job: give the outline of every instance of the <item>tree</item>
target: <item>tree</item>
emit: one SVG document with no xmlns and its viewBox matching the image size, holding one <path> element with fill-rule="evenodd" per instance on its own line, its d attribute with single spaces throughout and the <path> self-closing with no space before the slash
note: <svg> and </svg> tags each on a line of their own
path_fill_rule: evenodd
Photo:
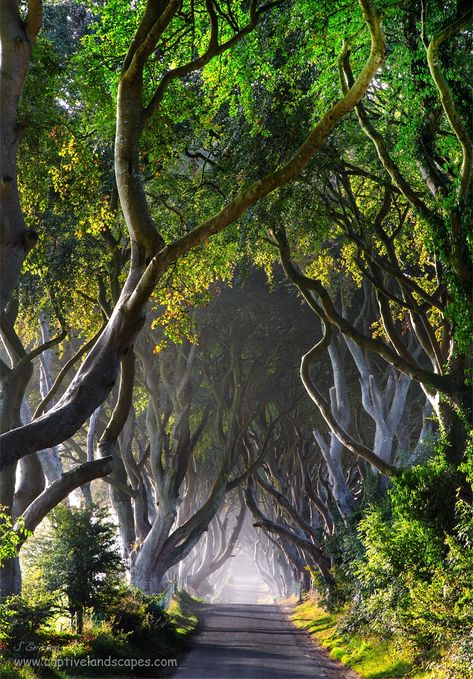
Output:
<svg viewBox="0 0 473 679">
<path fill-rule="evenodd" d="M 53 446 L 71 436 L 104 400 L 115 382 L 120 361 L 134 340 L 144 321 L 145 306 L 157 283 L 175 261 L 235 221 L 258 200 L 296 177 L 319 149 L 335 126 L 360 100 L 384 58 L 385 48 L 380 26 L 381 21 L 374 7 L 366 0 L 360 0 L 361 11 L 370 34 L 370 54 L 354 84 L 343 97 L 324 114 L 295 155 L 278 169 L 244 190 L 217 213 L 181 237 L 166 244 L 151 215 L 140 173 L 140 136 L 158 109 L 169 84 L 179 77 L 199 70 L 213 58 L 231 48 L 253 30 L 271 5 L 259 8 L 255 2 L 250 4 L 249 17 L 242 18 L 243 26 L 226 39 L 213 2 L 206 2 L 207 34 L 209 42 L 200 56 L 166 72 L 151 95 L 145 100 L 146 69 L 158 45 L 180 16 L 180 3 L 147 3 L 123 64 L 118 87 L 115 150 L 115 174 L 120 201 L 131 242 L 131 256 L 129 273 L 113 312 L 103 331 L 63 397 L 49 411 L 32 422 L 2 435 L 3 452 L 2 466 L 8 466 L 36 450 Z M 8 3 L 8 18 L 3 12 L 2 42 L 11 61 L 5 60 L 5 70 L 17 68 L 18 76 L 14 82 L 15 90 L 3 105 L 9 117 L 4 124 L 16 139 L 16 111 L 12 105 L 18 99 L 29 62 L 29 46 L 24 53 L 21 70 L 16 66 L 14 47 L 15 42 L 27 43 L 28 36 L 23 27 L 17 3 Z M 30 247 L 23 242 L 25 230 L 17 193 L 11 196 L 13 213 L 8 228 L 15 231 L 13 258 L 18 264 L 5 287 L 4 295 L 10 295 L 17 281 L 19 269 Z M 40 3 L 31 3 L 25 30 L 39 29 Z M 16 144 L 6 150 L 11 159 L 10 190 L 16 186 Z M 1 142 L 6 143 L 11 136 L 3 134 Z"/>
<path fill-rule="evenodd" d="M 131 577 L 133 582 L 147 591 L 158 591 L 166 572 L 187 556 L 201 538 L 220 509 L 226 495 L 246 479 L 249 472 L 244 463 L 245 449 L 242 438 L 264 425 L 265 430 L 261 445 L 256 447 L 250 466 L 255 470 L 271 443 L 275 426 L 286 408 L 277 404 L 273 392 L 284 380 L 284 359 L 292 350 L 287 334 L 294 336 L 289 320 L 282 312 L 281 306 L 290 307 L 294 299 L 277 293 L 268 301 L 259 276 L 234 290 L 222 286 L 215 298 L 197 313 L 192 313 L 192 343 L 189 338 L 155 353 L 160 335 L 143 334 L 136 346 L 147 404 L 141 418 L 146 435 L 141 447 L 148 452 L 141 468 L 133 470 L 134 460 L 126 453 L 123 458 L 131 488 L 137 488 L 136 477 L 148 477 L 157 507 L 131 553 Z M 273 332 L 271 345 L 258 323 L 261 314 L 271 315 Z M 294 403 L 289 399 L 289 410 Z"/>
<path fill-rule="evenodd" d="M 274 230 L 286 272 L 325 322 L 363 349 L 377 354 L 393 367 L 419 383 L 427 394 L 438 417 L 451 464 L 458 467 L 464 456 L 471 427 L 472 405 L 468 374 L 471 366 L 472 303 L 471 298 L 472 255 L 469 236 L 472 144 L 468 129 L 466 101 L 472 101 L 455 74 L 464 72 L 460 46 L 467 38 L 473 15 L 460 1 L 445 10 L 433 2 L 424 13 L 415 2 L 393 14 L 390 21 L 400 20 L 392 36 L 393 51 L 368 100 L 355 106 L 357 128 L 351 119 L 345 120 L 345 134 L 326 155 L 326 166 L 308 182 L 317 197 L 317 214 L 321 227 L 313 242 L 318 260 L 321 254 L 343 262 L 373 290 L 378 307 L 378 317 L 382 329 L 378 336 L 356 327 L 328 290 L 313 261 L 308 274 L 307 261 L 297 270 L 299 234 L 278 224 Z M 413 100 L 408 97 L 395 101 L 395 78 L 407 79 L 409 90 L 417 93 Z M 349 50 L 342 60 L 340 74 L 343 89 L 352 83 Z M 407 324 L 415 336 L 415 341 L 405 342 L 413 336 L 404 331 Z M 405 49 L 405 61 L 398 59 L 399 49 Z M 379 121 L 375 110 L 385 112 Z M 331 239 L 322 242 L 331 229 Z M 442 135 L 450 141 L 442 144 Z"/>
<path fill-rule="evenodd" d="M 169 232 L 158 229 L 141 171 L 146 166 L 144 141 L 161 114 L 171 87 L 193 77 L 209 64 L 240 44 L 270 16 L 277 23 L 279 3 L 260 4 L 252 0 L 246 12 L 228 13 L 213 0 L 203 2 L 202 13 L 195 13 L 193 3 L 169 2 L 143 4 L 136 8 L 131 22 L 129 6 L 121 7 L 120 24 L 112 38 L 126 55 L 120 73 L 116 68 L 109 81 L 117 100 L 112 189 L 105 212 L 110 213 L 119 200 L 129 240 L 124 259 L 120 255 L 121 248 L 99 211 L 94 210 L 93 221 L 103 225 L 117 282 L 122 266 L 128 265 L 128 274 L 123 286 L 119 282 L 112 290 L 111 303 L 100 304 L 105 319 L 104 328 L 93 337 L 86 358 L 75 373 L 64 394 L 53 404 L 48 396 L 49 410 L 42 406 L 30 422 L 21 422 L 19 411 L 31 374 L 31 362 L 45 347 L 25 352 L 15 330 L 18 307 L 14 294 L 23 262 L 38 240 L 36 231 L 27 229 L 21 207 L 18 178 L 18 157 L 19 131 L 17 107 L 31 60 L 31 49 L 41 28 L 42 6 L 41 1 L 28 3 L 24 19 L 19 2 L 12 0 L 5 4 L 0 23 L 2 50 L 3 77 L 9 76 L 0 101 L 2 157 L 6 163 L 1 186 L 2 207 L 1 228 L 2 256 L 9 267 L 2 266 L 2 337 L 9 354 L 9 361 L 1 361 L 2 417 L 0 466 L 6 470 L 2 480 L 2 501 L 10 507 L 13 501 L 15 466 L 20 459 L 30 456 L 22 466 L 39 469 L 39 462 L 33 454 L 40 450 L 49 450 L 71 437 L 105 400 L 116 382 L 123 358 L 129 350 L 145 320 L 147 303 L 166 273 L 182 257 L 234 223 L 256 202 L 296 177 L 316 153 L 335 126 L 361 98 L 384 57 L 384 42 L 380 18 L 369 0 L 360 0 L 361 15 L 370 34 L 370 53 L 353 87 L 323 114 L 299 150 L 274 171 L 245 186 L 233 197 L 198 215 L 185 228 L 181 218 L 180 229 Z M 117 418 L 106 429 L 99 449 L 104 451 L 114 445 L 124 421 L 117 412 Z M 76 206 L 81 190 L 96 179 L 93 165 L 86 163 L 74 196 Z M 61 168 L 68 174 L 76 162 L 76 143 L 73 138 L 58 152 L 71 160 Z M 104 459 L 104 463 L 85 468 L 83 482 L 109 473 L 110 461 Z M 5 577 L 4 590 L 16 591 L 19 580 L 13 561 Z M 64 183 L 53 182 L 55 194 L 64 194 Z M 57 138 L 57 127 L 52 127 L 49 138 Z M 192 38 L 184 40 L 175 39 L 183 32 Z M 165 62 L 154 60 L 160 49 Z M 37 179 L 25 166 L 25 177 Z M 116 18 L 106 5 L 104 14 Z M 50 506 L 47 497 L 43 496 L 45 508 Z M 54 203 L 49 194 L 45 204 Z M 99 280 L 100 298 L 104 287 Z M 62 341 L 63 329 L 55 342 Z M 63 489 L 70 488 L 70 478 Z M 32 479 L 36 473 L 23 476 Z"/>
<path fill-rule="evenodd" d="M 49 527 L 36 542 L 33 556 L 29 555 L 33 566 L 40 569 L 42 581 L 47 591 L 54 592 L 58 591 L 67 598 L 67 607 L 79 633 L 82 633 L 84 611 L 88 608 L 97 608 L 112 591 L 123 571 L 122 561 L 116 544 L 115 527 L 107 517 L 107 512 L 96 507 L 89 507 L 82 509 L 59 506 L 50 514 Z"/>
<path fill-rule="evenodd" d="M 194 568 L 192 573 L 187 578 L 187 582 L 194 590 L 198 591 L 211 575 L 218 572 L 222 568 L 229 558 L 233 556 L 233 552 L 240 536 L 244 522 L 246 507 L 241 489 L 239 487 L 238 498 L 239 502 L 238 513 L 235 513 L 235 507 L 231 505 L 223 508 L 219 514 L 217 513 L 206 534 L 204 555 L 200 563 L 193 561 Z M 231 515 L 235 515 L 235 522 L 230 533 L 227 533 L 229 521 Z"/>
</svg>

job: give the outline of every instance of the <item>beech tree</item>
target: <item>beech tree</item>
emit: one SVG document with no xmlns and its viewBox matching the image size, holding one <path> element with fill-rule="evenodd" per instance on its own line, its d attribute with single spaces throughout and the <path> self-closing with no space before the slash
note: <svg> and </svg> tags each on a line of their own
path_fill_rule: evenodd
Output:
<svg viewBox="0 0 473 679">
<path fill-rule="evenodd" d="M 146 304 L 156 285 L 170 265 L 191 249 L 201 244 L 236 220 L 255 202 L 297 176 L 321 146 L 336 124 L 360 100 L 384 58 L 385 48 L 378 14 L 371 4 L 363 0 L 360 5 L 371 40 L 370 55 L 351 88 L 324 114 L 295 155 L 279 168 L 245 190 L 212 217 L 173 242 L 165 243 L 151 215 L 140 174 L 140 136 L 159 108 L 165 91 L 173 80 L 202 68 L 212 59 L 228 50 L 255 28 L 263 15 L 271 8 L 251 3 L 249 14 L 241 19 L 241 26 L 227 38 L 229 27 L 223 28 L 212 1 L 206 4 L 208 45 L 198 57 L 165 72 L 158 85 L 147 100 L 143 100 L 146 68 L 159 43 L 177 20 L 181 11 L 180 3 L 151 3 L 146 6 L 123 63 L 118 89 L 115 148 L 115 175 L 120 202 L 131 241 L 130 270 L 110 319 L 66 392 L 50 410 L 32 422 L 2 434 L 2 467 L 10 466 L 29 453 L 56 445 L 71 436 L 104 400 L 115 382 L 120 362 L 142 326 Z M 4 89 L 4 106 L 2 143 L 8 145 L 5 155 L 11 166 L 2 190 L 8 205 L 7 231 L 11 262 L 15 262 L 3 287 L 4 309 L 17 282 L 21 266 L 31 245 L 21 212 L 16 180 L 17 118 L 16 106 L 29 65 L 31 44 L 40 29 L 41 3 L 30 3 L 26 24 L 21 19 L 18 3 L 10 2 L 2 14 L 2 40 L 5 72 L 15 71 L 7 94 Z"/>
<path fill-rule="evenodd" d="M 197 566 L 193 563 L 192 572 L 186 576 L 186 584 L 196 591 L 202 587 L 209 577 L 218 572 L 233 555 L 235 548 L 241 534 L 246 515 L 246 507 L 241 487 L 239 489 L 235 508 L 231 503 L 228 507 L 223 507 L 221 512 L 216 514 L 215 518 L 210 524 L 209 529 L 206 533 L 202 560 Z M 234 517 L 233 525 L 230 530 L 230 520 Z"/>
<path fill-rule="evenodd" d="M 337 233 L 341 256 L 355 275 L 364 279 L 376 296 L 382 332 L 377 336 L 356 326 L 337 303 L 321 278 L 294 267 L 298 255 L 291 255 L 291 237 L 289 229 L 275 227 L 274 231 L 286 272 L 325 323 L 326 334 L 323 344 L 304 360 L 306 364 L 330 343 L 331 328 L 337 329 L 346 337 L 349 344 L 379 355 L 390 365 L 421 385 L 431 402 L 444 434 L 448 458 L 454 466 L 459 466 L 465 453 L 471 426 L 471 393 L 467 376 L 470 364 L 471 340 L 471 251 L 467 234 L 470 214 L 468 195 L 471 190 L 471 147 L 463 87 L 445 76 L 445 61 L 450 60 L 453 69 L 462 67 L 460 53 L 453 53 L 466 37 L 472 18 L 471 10 L 458 2 L 445 15 L 434 5 L 424 12 L 414 3 L 399 15 L 400 23 L 393 39 L 405 48 L 406 62 L 393 63 L 373 86 L 369 101 L 357 104 L 355 112 L 363 150 L 347 157 L 337 143 L 327 155 L 327 167 L 310 184 L 317 196 L 317 215 Z M 409 80 L 410 90 L 418 92 L 415 101 L 403 99 L 378 123 L 373 109 L 388 107 L 393 74 L 397 68 Z M 352 82 L 349 52 L 341 63 L 340 76 L 344 90 Z M 441 146 L 441 134 L 447 135 L 452 144 Z M 333 261 L 334 252 L 329 244 L 324 253 Z M 402 329 L 407 323 L 415 336 L 415 340 Z M 348 134 L 358 134 L 351 118 Z M 402 148 L 407 150 L 408 160 L 401 160 Z M 297 235 L 292 244 L 297 248 Z"/>
<path fill-rule="evenodd" d="M 149 594 L 175 583 L 218 599 L 232 575 L 233 556 L 251 555 L 272 597 L 317 590 L 329 606 L 354 607 L 346 629 L 369 624 L 407 640 L 406 619 L 421 638 L 438 639 L 444 623 L 456 645 L 464 603 L 470 599 L 468 537 L 471 526 L 472 336 L 471 141 L 469 77 L 473 11 L 463 0 L 391 3 L 356 0 L 321 5 L 310 0 L 115 0 L 108 2 L 4 0 L 0 17 L 2 59 L 0 103 L 0 365 L 1 525 L 7 548 L 2 552 L 1 597 L 21 592 L 20 553 L 37 527 L 57 505 L 81 503 L 88 517 L 97 505 L 111 512 L 117 526 L 106 535 L 121 546 L 121 562 L 130 582 Z M 53 564 L 61 566 L 64 545 L 54 545 Z M 85 599 L 72 609 L 80 626 Z M 71 529 L 88 533 L 79 517 Z M 442 611 L 434 623 L 427 608 Z"/>
<path fill-rule="evenodd" d="M 46 346 L 26 354 L 16 340 L 13 292 L 17 284 L 24 260 L 37 241 L 37 231 L 27 228 L 22 210 L 18 182 L 17 158 L 21 126 L 18 120 L 18 105 L 32 57 L 32 50 L 41 28 L 42 2 L 28 2 L 24 17 L 19 1 L 4 2 L 0 28 L 2 55 L 1 143 L 2 167 L 1 199 L 2 285 L 2 336 L 15 351 L 10 351 L 10 366 L 2 360 L 3 418 L 1 439 L 4 492 L 3 501 L 11 507 L 16 462 L 41 450 L 50 450 L 71 437 L 105 400 L 116 382 L 123 357 L 127 354 L 145 320 L 147 304 L 157 284 L 175 261 L 234 222 L 255 202 L 297 176 L 321 146 L 336 124 L 362 97 L 383 59 L 385 50 L 380 18 L 370 2 L 360 1 L 360 8 L 370 39 L 370 54 L 353 85 L 321 118 L 298 151 L 278 168 L 248 187 L 196 227 L 166 241 L 153 217 L 142 176 L 141 140 L 146 130 L 157 117 L 167 90 L 173 82 L 197 72 L 245 39 L 268 14 L 277 22 L 278 3 L 261 4 L 252 1 L 247 10 L 230 17 L 212 1 L 203 3 L 204 15 L 195 16 L 192 6 L 176 2 L 148 3 L 140 7 L 135 33 L 127 36 L 128 44 L 118 81 L 116 104 L 116 130 L 114 146 L 114 174 L 119 202 L 130 240 L 129 270 L 126 280 L 113 301 L 114 307 L 65 392 L 47 411 L 23 424 L 19 418 L 20 405 L 31 374 L 31 362 Z M 63 482 L 61 492 L 46 489 L 40 497 L 46 511 L 71 490 L 71 478 L 80 485 L 111 471 L 107 453 L 112 449 L 125 422 L 120 408 L 114 414 L 99 445 L 104 461 L 95 460 Z M 193 25 L 199 41 L 189 60 L 177 51 L 173 56 L 164 46 L 170 37 Z M 155 54 L 158 49 L 165 49 L 166 61 L 154 86 L 147 79 Z M 11 591 L 18 588 L 12 573 L 6 588 Z M 37 498 L 35 508 L 36 521 L 39 516 Z M 175 66 L 175 55 L 182 62 Z"/>
</svg>

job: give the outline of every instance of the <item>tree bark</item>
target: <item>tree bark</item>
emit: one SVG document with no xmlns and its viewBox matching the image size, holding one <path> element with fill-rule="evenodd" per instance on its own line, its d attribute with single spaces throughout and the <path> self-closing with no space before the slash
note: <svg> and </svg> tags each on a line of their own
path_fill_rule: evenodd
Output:
<svg viewBox="0 0 473 679">
<path fill-rule="evenodd" d="M 1 165 L 0 188 L 0 310 L 2 314 L 17 283 L 25 257 L 37 242 L 38 236 L 36 232 L 27 228 L 21 210 L 17 179 L 17 152 L 22 129 L 22 122 L 18 120 L 18 104 L 30 62 L 32 44 L 40 27 L 33 26 L 33 20 L 38 13 L 38 8 L 31 8 L 26 24 L 20 20 L 18 0 L 3 0 L 0 18 L 1 71 L 0 76 L 0 153 Z"/>
<path fill-rule="evenodd" d="M 122 73 L 117 108 L 116 167 L 117 186 L 132 244 L 131 268 L 117 304 L 102 334 L 80 368 L 65 394 L 51 410 L 31 423 L 4 434 L 0 439 L 3 449 L 1 468 L 5 468 L 29 453 L 58 444 L 72 436 L 106 397 L 115 382 L 120 362 L 144 322 L 145 306 L 158 281 L 174 261 L 236 221 L 245 211 L 263 197 L 297 177 L 320 148 L 339 121 L 354 108 L 364 95 L 385 56 L 386 49 L 381 29 L 381 19 L 369 0 L 360 0 L 360 6 L 367 26 L 370 32 L 371 46 L 369 57 L 354 83 L 320 120 L 300 148 L 286 164 L 248 188 L 213 217 L 175 242 L 161 249 L 161 243 L 147 209 L 143 212 L 143 191 L 139 181 L 139 168 L 137 164 L 139 137 L 134 126 L 137 121 L 136 112 L 142 108 L 140 83 L 147 58 L 151 53 L 148 46 L 159 38 L 159 32 L 169 18 L 164 10 L 151 31 L 146 23 L 150 17 L 146 15 L 133 42 Z M 16 116 L 16 98 L 11 113 Z M 14 11 L 13 21 L 18 25 L 18 17 Z M 20 267 L 23 258 L 17 259 Z M 148 38 L 143 37 L 149 29 Z"/>
</svg>

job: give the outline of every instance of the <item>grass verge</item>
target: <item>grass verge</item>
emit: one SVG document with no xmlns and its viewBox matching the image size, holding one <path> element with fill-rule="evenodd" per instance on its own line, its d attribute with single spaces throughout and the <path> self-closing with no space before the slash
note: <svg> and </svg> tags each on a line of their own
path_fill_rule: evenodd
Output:
<svg viewBox="0 0 473 679">
<path fill-rule="evenodd" d="M 393 642 L 366 635 L 353 635 L 348 636 L 340 633 L 337 626 L 342 617 L 341 613 L 329 613 L 321 608 L 314 598 L 310 597 L 301 603 L 294 606 L 291 618 L 296 627 L 306 632 L 329 651 L 330 656 L 353 669 L 362 677 L 369 679 L 393 679 L 402 677 L 416 679 L 442 679 L 445 675 L 434 670 L 424 670 L 419 667 L 419 663 L 410 651 L 396 646 Z"/>
<path fill-rule="evenodd" d="M 112 630 L 108 623 L 100 623 L 86 622 L 82 636 L 70 632 L 61 639 L 51 631 L 40 638 L 41 647 L 52 651 L 33 655 L 39 659 L 46 660 L 50 667 L 34 668 L 30 666 L 19 667 L 12 658 L 4 657 L 3 662 L 0 655 L 0 679 L 79 679 L 115 677 L 121 679 L 126 676 L 141 677 L 171 677 L 175 670 L 173 667 L 160 667 L 153 664 L 156 659 L 177 659 L 186 649 L 188 638 L 196 630 L 198 623 L 198 611 L 202 603 L 185 592 L 177 592 L 173 597 L 165 615 L 162 626 L 159 630 L 147 627 L 146 617 L 139 635 Z M 120 665 L 93 664 L 97 661 L 110 659 L 121 661 Z M 93 663 L 82 669 L 80 662 L 91 658 Z M 75 661 L 75 669 L 65 669 L 63 665 L 70 664 Z M 130 666 L 131 659 L 141 661 L 141 665 Z"/>
<path fill-rule="evenodd" d="M 203 604 L 203 600 L 195 598 L 185 591 L 180 591 L 174 595 L 167 610 L 170 619 L 175 628 L 176 634 L 180 640 L 187 639 L 196 629 L 199 621 L 198 616 L 198 610 Z"/>
</svg>

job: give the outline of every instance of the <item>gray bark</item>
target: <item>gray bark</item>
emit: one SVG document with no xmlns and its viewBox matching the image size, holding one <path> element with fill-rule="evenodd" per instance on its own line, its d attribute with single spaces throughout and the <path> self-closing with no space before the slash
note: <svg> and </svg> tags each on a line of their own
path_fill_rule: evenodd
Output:
<svg viewBox="0 0 473 679">
<path fill-rule="evenodd" d="M 56 479 L 60 478 L 64 470 L 61 460 L 60 453 L 60 446 L 54 446 L 46 450 L 43 450 L 38 453 L 48 483 L 52 483 Z M 40 354 L 40 389 L 41 399 L 45 399 L 53 384 L 51 366 L 51 360 L 52 354 L 50 348 Z M 43 314 L 39 319 L 41 330 L 41 334 L 43 343 L 49 342 L 51 337 L 48 320 Z M 28 418 L 24 419 L 24 423 L 31 421 L 31 411 Z"/>
<path fill-rule="evenodd" d="M 149 212 L 140 178 L 139 152 L 141 132 L 157 108 L 170 81 L 181 74 L 178 68 L 165 75 L 146 109 L 143 103 L 143 75 L 148 61 L 179 5 L 171 2 L 164 10 L 155 3 L 149 3 L 135 37 L 131 44 L 123 66 L 118 91 L 115 151 L 115 173 L 120 201 L 132 245 L 130 270 L 119 299 L 102 334 L 79 369 L 66 392 L 52 409 L 29 424 L 0 435 L 5 452 L 1 461 L 1 468 L 11 465 L 27 454 L 56 445 L 71 437 L 105 399 L 115 383 L 120 362 L 135 339 L 144 321 L 146 305 L 158 281 L 174 261 L 239 219 L 242 214 L 259 200 L 298 176 L 321 147 L 338 122 L 360 102 L 385 57 L 386 49 L 381 27 L 381 18 L 368 0 L 360 0 L 360 6 L 370 37 L 370 53 L 357 78 L 312 130 L 296 153 L 283 165 L 246 189 L 214 216 L 166 247 Z M 26 251 L 26 245 L 19 242 L 26 237 L 18 202 L 11 197 L 16 191 L 16 145 L 17 141 L 16 108 L 23 78 L 2 102 L 7 121 L 9 144 L 5 151 L 12 160 L 12 176 L 4 190 L 7 217 L 4 221 L 5 231 L 15 221 L 15 233 L 7 234 L 6 241 L 15 275 L 4 280 L 4 290 L 11 291 Z M 10 59 L 6 72 L 25 74 L 29 61 L 29 45 L 25 39 L 16 2 L 6 0 L 0 28 L 5 34 L 5 52 Z M 222 45 L 218 45 L 218 35 L 214 34 L 212 44 L 203 56 L 187 65 L 185 73 L 197 71 L 214 56 L 229 48 L 255 27 L 260 15 L 256 12 L 246 28 Z M 24 52 L 24 44 L 28 47 L 21 61 L 17 64 L 17 55 Z M 7 212 L 11 208 L 13 212 L 9 221 Z"/>
<path fill-rule="evenodd" d="M 355 502 L 346 480 L 346 475 L 343 464 L 343 445 L 333 430 L 331 430 L 328 444 L 319 430 L 314 430 L 313 435 L 320 449 L 327 466 L 332 494 L 341 517 L 345 520 L 351 516 L 355 507 Z M 328 347 L 328 351 L 331 363 L 334 385 L 330 390 L 330 405 L 333 416 L 343 430 L 347 430 L 351 419 L 349 396 L 345 376 L 345 368 L 340 351 L 334 337 Z"/>
<path fill-rule="evenodd" d="M 29 230 L 24 220 L 20 204 L 17 179 L 17 152 L 22 130 L 17 115 L 17 107 L 30 61 L 32 45 L 39 29 L 36 15 L 41 11 L 32 3 L 26 22 L 20 20 L 18 4 L 15 0 L 3 0 L 0 17 L 1 72 L 0 77 L 0 154 L 1 162 L 0 197 L 0 313 L 4 310 L 17 283 L 21 268 L 26 255 L 36 243 L 38 237 L 35 231 Z"/>
<path fill-rule="evenodd" d="M 391 464 L 393 460 L 393 445 L 395 436 L 401 422 L 411 381 L 409 376 L 398 372 L 389 365 L 384 387 L 370 367 L 363 349 L 345 336 L 345 341 L 357 367 L 360 377 L 360 384 L 363 408 L 372 419 L 375 425 L 375 432 L 373 450 L 378 457 L 386 462 Z"/>
<path fill-rule="evenodd" d="M 203 562 L 197 572 L 195 572 L 189 580 L 190 584 L 197 592 L 204 581 L 219 570 L 231 556 L 238 540 L 242 529 L 245 517 L 245 503 L 242 495 L 240 493 L 240 511 L 236 517 L 236 521 L 228 540 L 226 538 L 226 530 L 221 530 L 220 535 L 220 542 L 217 546 L 214 541 L 208 539 L 206 552 Z"/>
<path fill-rule="evenodd" d="M 100 416 L 102 407 L 100 405 L 90 417 L 86 441 L 86 449 L 87 461 L 90 462 L 94 460 L 94 455 L 95 441 L 97 437 L 96 431 L 97 427 L 97 422 Z M 93 500 L 90 483 L 81 486 L 81 491 L 86 505 L 90 507 L 93 503 Z"/>
</svg>

